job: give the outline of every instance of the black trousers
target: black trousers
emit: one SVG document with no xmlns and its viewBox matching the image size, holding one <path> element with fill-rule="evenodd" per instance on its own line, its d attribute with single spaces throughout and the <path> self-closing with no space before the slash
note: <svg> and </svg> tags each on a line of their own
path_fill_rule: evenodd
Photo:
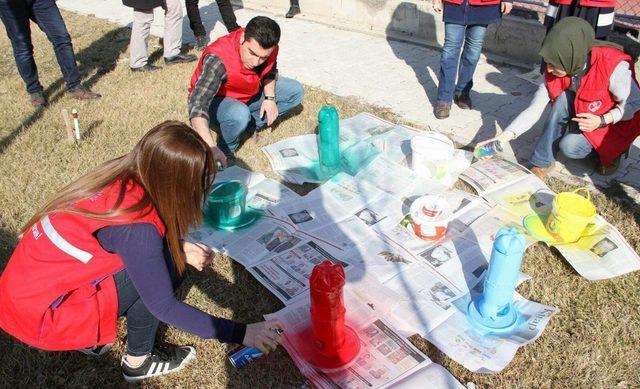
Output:
<svg viewBox="0 0 640 389">
<path fill-rule="evenodd" d="M 186 9 L 191 29 L 196 37 L 206 36 L 207 34 L 202 22 L 198 6 L 199 0 L 185 0 Z M 230 0 L 216 0 L 223 22 L 229 32 L 233 31 L 239 28 Z"/>
</svg>

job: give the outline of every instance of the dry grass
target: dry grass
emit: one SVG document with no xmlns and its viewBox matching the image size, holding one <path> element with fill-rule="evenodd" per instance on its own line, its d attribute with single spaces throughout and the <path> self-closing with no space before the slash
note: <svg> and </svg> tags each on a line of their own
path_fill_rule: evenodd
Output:
<svg viewBox="0 0 640 389">
<path fill-rule="evenodd" d="M 35 110 L 30 107 L 21 81 L 16 72 L 9 42 L 5 34 L 0 34 L 0 119 L 0 175 L 2 182 L 0 189 L 0 270 L 4 267 L 17 241 L 15 236 L 22 224 L 60 187 L 100 163 L 129 151 L 146 130 L 166 119 L 186 120 L 186 89 L 193 65 L 178 65 L 153 74 L 133 74 L 129 72 L 126 53 L 129 31 L 93 18 L 65 13 L 85 82 L 105 96 L 98 102 L 76 102 L 62 96 L 63 86 L 51 46 L 41 32 L 34 33 L 37 60 L 42 81 L 53 104 L 45 110 Z M 472 374 L 419 338 L 416 344 L 433 359 L 446 367 L 463 383 L 473 381 L 480 387 L 639 387 L 640 309 L 640 272 L 607 281 L 589 282 L 582 278 L 553 250 L 538 244 L 527 252 L 524 271 L 535 277 L 519 289 L 528 298 L 561 308 L 538 341 L 521 349 L 506 370 L 496 375 Z M 125 387 L 117 362 L 123 350 L 123 335 L 109 355 L 94 360 L 77 353 L 44 353 L 31 349 L 0 333 L 0 387 Z M 225 360 L 227 347 L 214 341 L 206 341 L 170 328 L 162 330 L 161 337 L 170 342 L 195 344 L 199 354 L 195 363 L 179 374 L 146 382 L 146 387 L 298 387 L 305 381 L 282 349 L 242 370 L 233 369 Z M 236 263 L 219 255 L 212 266 L 203 273 L 190 273 L 183 291 L 187 302 L 214 314 L 245 322 L 258 321 L 263 314 L 280 309 L 283 305 Z M 393 120 L 392 114 L 307 87 L 304 109 L 300 114 L 281 123 L 268 137 L 270 142 L 313 131 L 318 108 L 328 99 L 337 105 L 342 116 L 347 117 L 366 110 Z M 613 196 L 596 196 L 597 205 L 607 219 L 618 227 L 637 251 L 640 246 L 639 226 L 640 212 Z M 61 108 L 79 108 L 85 141 L 78 147 L 66 144 Z M 256 146 L 247 143 L 240 151 L 237 163 L 256 171 L 268 171 L 268 163 Z M 552 188 L 562 190 L 562 184 L 553 181 Z"/>
</svg>

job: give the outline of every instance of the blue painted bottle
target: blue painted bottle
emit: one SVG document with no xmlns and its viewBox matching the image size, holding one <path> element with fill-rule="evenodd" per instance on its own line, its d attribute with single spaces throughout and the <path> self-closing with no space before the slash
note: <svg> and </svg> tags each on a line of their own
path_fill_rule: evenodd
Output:
<svg viewBox="0 0 640 389">
<path fill-rule="evenodd" d="M 526 244 L 525 236 L 515 228 L 501 228 L 496 236 L 487 273 L 485 278 L 482 296 L 476 301 L 472 301 L 469 306 L 469 316 L 472 322 L 482 328 L 496 331 L 507 330 L 516 324 L 518 315 L 512 304 L 513 296 L 519 276 Z"/>
<path fill-rule="evenodd" d="M 331 175 L 337 173 L 340 168 L 339 131 L 339 118 L 337 110 L 334 106 L 323 106 L 318 115 L 318 124 L 320 143 L 319 151 L 320 165 L 323 174 Z"/>
</svg>

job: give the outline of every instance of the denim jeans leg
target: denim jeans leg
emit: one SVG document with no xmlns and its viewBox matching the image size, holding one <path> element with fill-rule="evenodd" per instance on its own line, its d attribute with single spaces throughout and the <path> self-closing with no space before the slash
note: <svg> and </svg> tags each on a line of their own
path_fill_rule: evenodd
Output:
<svg viewBox="0 0 640 389">
<path fill-rule="evenodd" d="M 575 93 L 571 91 L 566 91 L 561 94 L 551 106 L 551 110 L 542 135 L 537 144 L 530 161 L 534 165 L 543 168 L 551 167 L 555 161 L 555 151 L 557 143 L 564 133 L 571 119 L 574 115 L 574 103 Z"/>
<path fill-rule="evenodd" d="M 302 84 L 295 80 L 289 78 L 281 77 L 276 81 L 276 102 L 278 110 L 278 117 L 285 114 L 289 111 L 301 104 L 304 97 L 304 90 Z M 260 108 L 264 99 L 264 94 L 261 92 L 249 101 L 248 106 L 252 116 L 252 120 L 249 126 L 249 131 L 256 131 L 266 126 L 267 123 L 266 116 L 260 117 Z"/>
<path fill-rule="evenodd" d="M 225 153 L 229 154 L 235 152 L 239 146 L 240 136 L 247 128 L 251 119 L 251 114 L 248 105 L 236 99 L 220 96 L 216 96 L 211 103 L 209 111 L 210 121 L 213 125 L 220 127 L 220 135 L 217 139 L 218 147 Z"/>
<path fill-rule="evenodd" d="M 445 40 L 441 51 L 439 80 L 437 96 L 437 103 L 451 103 L 453 99 L 454 89 L 456 81 L 457 72 L 460 53 L 464 39 L 466 26 L 449 23 L 445 23 Z"/>
<path fill-rule="evenodd" d="M 34 0 L 32 9 L 34 20 L 45 34 L 53 46 L 57 61 L 59 65 L 68 90 L 80 86 L 80 75 L 73 50 L 71 39 L 63 19 L 57 6 L 54 0 Z"/>
<path fill-rule="evenodd" d="M 30 15 L 31 11 L 26 2 L 20 1 L 0 0 L 0 18 L 4 25 L 12 45 L 13 53 L 18 71 L 25 84 L 28 93 L 34 93 L 41 92 L 43 88 L 38 79 L 37 67 L 33 55 L 33 47 L 31 38 L 30 21 Z"/>
<path fill-rule="evenodd" d="M 114 275 L 118 297 L 118 302 L 119 306 L 118 311 L 118 316 L 126 316 L 127 326 L 127 353 L 132 356 L 142 356 L 150 353 L 155 343 L 156 334 L 159 324 L 159 320 L 152 315 L 144 304 L 127 273 L 125 269 Z"/>
<path fill-rule="evenodd" d="M 593 147 L 584 135 L 577 127 L 574 122 L 568 126 L 570 127 L 566 134 L 561 139 L 558 146 L 564 155 L 571 159 L 584 159 L 593 151 Z"/>
<path fill-rule="evenodd" d="M 474 25 L 470 26 L 467 26 L 465 33 L 465 41 L 459 67 L 457 85 L 455 91 L 456 95 L 464 94 L 468 95 L 473 85 L 473 75 L 480 57 L 483 45 L 486 29 L 486 25 Z"/>
</svg>

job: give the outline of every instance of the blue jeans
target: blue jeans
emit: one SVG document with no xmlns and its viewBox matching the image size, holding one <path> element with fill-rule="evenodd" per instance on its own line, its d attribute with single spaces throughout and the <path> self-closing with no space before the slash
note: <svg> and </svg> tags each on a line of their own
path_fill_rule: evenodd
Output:
<svg viewBox="0 0 640 389">
<path fill-rule="evenodd" d="M 252 133 L 266 126 L 266 116 L 260 119 L 259 112 L 264 98 L 262 90 L 246 104 L 236 99 L 220 96 L 214 98 L 209 108 L 210 122 L 220 128 L 221 136 L 218 136 L 218 147 L 224 152 L 228 154 L 235 152 L 239 146 L 241 134 L 246 130 Z M 281 77 L 276 82 L 276 93 L 279 116 L 298 106 L 302 101 L 304 94 L 303 86 L 296 80 Z"/>
<path fill-rule="evenodd" d="M 159 325 L 159 321 L 148 309 L 143 302 L 125 269 L 115 274 L 114 279 L 116 286 L 118 298 L 118 316 L 126 316 L 127 328 L 127 353 L 132 356 L 141 356 L 149 354 L 153 349 L 155 343 L 156 333 Z M 173 282 L 174 289 L 180 285 L 181 279 L 178 277 L 175 266 L 166 246 L 164 252 L 166 262 L 169 269 L 170 276 Z"/>
<path fill-rule="evenodd" d="M 473 85 L 473 77 L 481 52 L 487 25 L 461 25 L 450 23 L 445 23 L 445 41 L 441 52 L 439 82 L 437 96 L 437 103 L 451 103 L 454 95 L 454 90 L 456 95 L 466 94 L 468 95 Z M 462 56 L 460 59 L 460 52 L 462 49 Z"/>
<path fill-rule="evenodd" d="M 0 18 L 4 24 L 9 38 L 11 42 L 18 71 L 26 85 L 28 93 L 41 92 L 43 88 L 38 79 L 37 67 L 33 57 L 33 47 L 31 39 L 30 20 L 34 21 L 46 35 L 53 46 L 56 57 L 68 90 L 80 86 L 80 76 L 74 55 L 70 36 L 57 6 L 54 0 L 0 0 Z"/>
<path fill-rule="evenodd" d="M 571 120 L 575 115 L 574 106 L 575 92 L 571 91 L 565 91 L 552 103 L 550 114 L 543 133 L 537 144 L 530 161 L 533 165 L 544 168 L 551 167 L 555 161 L 556 147 L 569 158 L 574 159 L 581 159 L 585 158 L 594 150 L 590 143 L 578 128 L 577 123 Z"/>
</svg>

